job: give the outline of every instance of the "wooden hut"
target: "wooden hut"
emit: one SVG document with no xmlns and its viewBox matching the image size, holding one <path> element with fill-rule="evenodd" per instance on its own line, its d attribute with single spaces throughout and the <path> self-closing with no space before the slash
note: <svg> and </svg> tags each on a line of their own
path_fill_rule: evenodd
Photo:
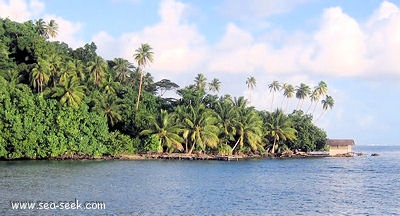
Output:
<svg viewBox="0 0 400 216">
<path fill-rule="evenodd" d="M 328 147 L 329 145 L 329 155 L 333 156 L 338 155 L 343 155 L 348 154 L 352 152 L 352 146 L 356 145 L 355 144 L 354 140 L 350 139 L 329 139 L 327 142 Z"/>
</svg>

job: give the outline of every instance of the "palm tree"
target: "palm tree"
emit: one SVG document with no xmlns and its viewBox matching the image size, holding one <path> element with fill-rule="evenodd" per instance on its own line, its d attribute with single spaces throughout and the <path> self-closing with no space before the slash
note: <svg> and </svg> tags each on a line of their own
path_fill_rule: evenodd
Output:
<svg viewBox="0 0 400 216">
<path fill-rule="evenodd" d="M 154 52 L 153 54 L 152 48 L 149 44 L 145 43 L 146 44 L 141 44 L 141 46 L 137 49 L 135 51 L 134 55 L 133 55 L 136 62 L 139 70 L 140 70 L 140 79 L 138 92 L 138 96 L 136 105 L 136 109 L 138 109 L 140 101 L 140 99 L 142 88 L 144 73 L 144 67 L 152 62 L 153 62 L 153 58 Z"/>
<path fill-rule="evenodd" d="M 58 32 L 57 33 L 58 29 L 58 25 L 55 21 L 55 20 L 52 19 L 46 26 L 45 29 L 45 34 L 46 38 L 52 37 L 53 38 L 57 36 Z"/>
<path fill-rule="evenodd" d="M 273 81 L 272 83 L 268 85 L 268 87 L 271 93 L 272 92 L 273 92 L 271 106 L 271 111 L 273 108 L 274 96 L 275 92 L 280 90 L 281 86 L 278 81 Z"/>
<path fill-rule="evenodd" d="M 59 98 L 61 104 L 66 104 L 73 107 L 78 107 L 81 103 L 85 95 L 85 87 L 81 85 L 75 77 L 70 77 L 59 85 L 55 90 L 55 91 L 52 95 L 52 97 Z"/>
<path fill-rule="evenodd" d="M 217 147 L 219 140 L 218 136 L 219 130 L 217 126 L 216 127 L 217 121 L 216 114 L 211 110 L 207 108 L 202 104 L 195 106 L 189 105 L 186 111 L 186 114 L 183 119 L 183 126 L 185 130 L 188 130 L 188 139 L 191 143 L 191 147 L 188 154 L 191 154 L 196 146 L 201 150 L 204 151 L 206 147 L 214 148 Z"/>
<path fill-rule="evenodd" d="M 46 85 L 50 79 L 50 75 L 49 66 L 47 62 L 42 59 L 39 59 L 38 62 L 32 70 L 30 76 L 30 80 L 33 87 L 37 88 L 37 92 L 43 92 L 43 85 Z"/>
<path fill-rule="evenodd" d="M 100 112 L 104 113 L 107 119 L 108 123 L 110 127 L 114 126 L 116 123 L 122 120 L 122 116 L 120 114 L 123 105 L 116 95 L 112 95 L 108 94 L 104 96 L 100 102 L 95 108 L 96 109 Z"/>
<path fill-rule="evenodd" d="M 47 25 L 46 22 L 42 19 L 38 19 L 35 24 L 36 26 L 37 31 L 39 35 L 44 37 L 48 40 L 51 36 L 53 38 L 57 36 L 58 30 L 58 24 L 54 21 L 56 20 L 50 20 L 50 21 Z"/>
<path fill-rule="evenodd" d="M 39 35 L 45 37 L 46 31 L 46 24 L 44 20 L 42 19 L 38 19 L 40 20 L 37 20 L 35 24 L 36 26 L 37 31 Z"/>
<path fill-rule="evenodd" d="M 286 83 L 282 85 L 283 93 L 283 94 L 286 99 L 286 106 L 285 110 L 287 110 L 289 102 L 289 99 L 293 97 L 295 92 L 295 91 L 294 87 L 290 84 L 289 84 Z"/>
<path fill-rule="evenodd" d="M 276 110 L 275 112 L 270 114 L 268 119 L 266 123 L 266 132 L 268 137 L 273 139 L 273 143 L 271 149 L 271 153 L 275 155 L 275 150 L 278 149 L 277 143 L 281 140 L 285 141 L 288 140 L 295 140 L 297 131 L 293 128 L 292 129 L 292 124 L 289 119 L 285 116 L 281 110 Z"/>
<path fill-rule="evenodd" d="M 235 140 L 234 136 L 236 133 L 236 123 L 239 117 L 239 114 L 237 109 L 235 108 L 234 103 L 235 102 L 230 99 L 226 98 L 221 98 L 216 105 L 215 110 L 218 115 L 217 114 L 219 128 L 221 128 L 221 142 L 228 144 L 228 142 Z"/>
<path fill-rule="evenodd" d="M 251 104 L 252 92 L 256 85 L 256 79 L 252 76 L 251 76 L 247 78 L 246 83 L 247 86 L 250 91 L 250 97 L 249 102 L 251 106 Z"/>
<path fill-rule="evenodd" d="M 301 108 L 305 98 L 310 94 L 310 90 L 309 86 L 305 85 L 307 84 L 301 83 L 296 89 L 296 98 L 299 99 L 297 106 L 298 107 L 296 108 L 301 110 Z M 301 106 L 300 103 L 300 101 L 302 101 Z M 299 108 L 299 104 L 300 106 Z"/>
<path fill-rule="evenodd" d="M 218 93 L 221 87 L 221 83 L 219 79 L 215 78 L 208 84 L 209 88 L 210 91 Z"/>
<path fill-rule="evenodd" d="M 162 146 L 166 147 L 166 151 L 170 153 L 176 150 L 183 151 L 184 149 L 182 145 L 183 141 L 182 137 L 178 134 L 183 130 L 176 124 L 176 118 L 175 114 L 170 114 L 165 110 L 161 110 L 157 117 L 152 121 L 149 129 L 144 130 L 139 134 L 144 135 L 155 135 L 159 140 Z"/>
<path fill-rule="evenodd" d="M 205 91 L 206 82 L 207 80 L 205 76 L 203 75 L 205 74 L 199 73 L 195 78 L 194 82 L 195 82 L 196 89 L 199 91 Z"/>
<path fill-rule="evenodd" d="M 106 73 L 108 65 L 107 64 L 104 60 L 104 59 L 99 56 L 95 56 L 97 57 L 92 61 L 88 63 L 88 70 L 90 74 L 92 80 L 95 85 L 100 86 L 100 84 L 102 80 Z"/>
<path fill-rule="evenodd" d="M 53 84 L 53 88 L 55 88 L 58 80 L 58 73 L 60 69 L 60 66 L 61 58 L 58 54 L 54 53 L 55 54 L 50 54 L 47 60 L 49 64 L 49 69 L 51 73 L 51 79 Z"/>
<path fill-rule="evenodd" d="M 245 108 L 243 109 L 238 108 L 238 114 L 239 112 L 238 119 L 236 125 L 236 134 L 237 140 L 235 144 L 232 149 L 233 153 L 237 146 L 239 146 L 239 151 L 245 146 L 249 146 L 251 150 L 256 151 L 262 146 L 262 119 L 254 109 Z"/>
<path fill-rule="evenodd" d="M 320 119 L 327 110 L 328 108 L 331 109 L 333 108 L 335 102 L 333 98 L 331 96 L 327 95 L 326 94 L 326 98 L 323 100 L 321 102 L 323 106 L 323 111 L 318 119 Z"/>
<path fill-rule="evenodd" d="M 113 78 L 112 74 L 108 74 L 106 78 L 101 85 L 102 88 L 105 94 L 115 94 L 118 83 L 114 81 L 114 76 Z"/>
<path fill-rule="evenodd" d="M 328 90 L 327 85 L 324 81 L 320 81 L 318 84 L 318 85 L 315 89 L 316 93 L 317 91 L 318 96 L 316 100 L 316 101 L 320 99 L 319 98 L 326 95 Z M 316 110 L 317 103 L 315 103 L 313 111 L 313 115 L 315 112 L 315 108 Z"/>
<path fill-rule="evenodd" d="M 320 96 L 316 88 L 316 86 L 313 91 L 311 93 L 309 97 L 310 97 L 310 100 L 311 102 L 308 108 L 306 113 L 309 113 L 309 111 L 312 106 L 314 102 L 318 101 Z"/>
<path fill-rule="evenodd" d="M 115 58 L 113 61 L 115 65 L 113 67 L 114 72 L 115 70 L 117 80 L 120 82 L 125 84 L 127 81 L 129 77 L 130 66 L 131 68 L 132 66 L 128 60 L 121 58 Z"/>
</svg>

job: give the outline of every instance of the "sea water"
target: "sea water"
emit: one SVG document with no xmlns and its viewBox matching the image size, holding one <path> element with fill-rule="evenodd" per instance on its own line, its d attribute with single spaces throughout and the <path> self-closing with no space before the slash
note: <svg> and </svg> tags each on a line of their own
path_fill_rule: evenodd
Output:
<svg viewBox="0 0 400 216">
<path fill-rule="evenodd" d="M 0 161 L 0 215 L 400 215 L 400 146 L 383 147 L 379 146 L 370 147 L 360 146 L 354 149 L 367 155 L 347 158 L 268 159 L 264 160 L 232 161 L 164 161 L 160 160 L 148 161 Z M 22 210 L 12 206 L 17 202 L 35 202 L 35 208 Z M 71 204 L 93 203 L 92 202 L 105 204 L 100 206 L 91 206 L 99 209 L 87 209 L 83 206 L 79 209 L 73 209 Z M 373 153 L 379 153 L 376 157 L 369 156 Z M 69 203 L 69 209 L 65 209 L 65 203 Z"/>
</svg>

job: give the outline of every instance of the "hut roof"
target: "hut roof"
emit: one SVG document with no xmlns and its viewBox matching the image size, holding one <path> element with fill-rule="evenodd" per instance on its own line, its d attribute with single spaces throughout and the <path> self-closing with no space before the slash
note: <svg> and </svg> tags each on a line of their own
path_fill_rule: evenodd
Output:
<svg viewBox="0 0 400 216">
<path fill-rule="evenodd" d="M 329 139 L 327 142 L 328 145 L 331 146 L 354 146 L 355 144 L 354 140 L 350 139 Z"/>
</svg>

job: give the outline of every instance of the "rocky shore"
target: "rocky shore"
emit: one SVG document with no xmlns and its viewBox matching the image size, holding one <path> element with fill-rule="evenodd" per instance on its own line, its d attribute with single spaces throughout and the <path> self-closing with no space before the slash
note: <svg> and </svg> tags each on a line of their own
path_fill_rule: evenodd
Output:
<svg viewBox="0 0 400 216">
<path fill-rule="evenodd" d="M 288 151 L 278 154 L 265 153 L 263 154 L 249 154 L 227 155 L 213 155 L 197 153 L 193 154 L 177 153 L 155 153 L 133 154 L 109 155 L 96 156 L 84 154 L 64 155 L 55 157 L 40 159 L 37 160 L 105 160 L 206 160 L 229 161 L 249 160 L 254 159 L 275 159 L 298 158 L 311 158 L 334 157 L 345 157 L 362 156 L 366 156 L 362 153 L 351 153 L 340 155 L 331 156 L 326 152 L 296 152 Z M 19 160 L 32 160 L 28 158 L 23 159 L 16 159 Z M 370 156 L 377 156 L 380 154 L 374 154 Z"/>
</svg>

